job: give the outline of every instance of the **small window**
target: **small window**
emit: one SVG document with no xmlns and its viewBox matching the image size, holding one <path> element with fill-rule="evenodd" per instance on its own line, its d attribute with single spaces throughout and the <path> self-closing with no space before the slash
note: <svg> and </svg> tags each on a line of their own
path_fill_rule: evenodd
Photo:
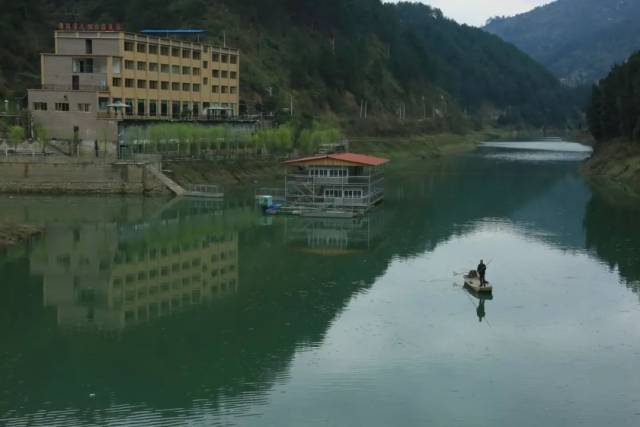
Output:
<svg viewBox="0 0 640 427">
<path fill-rule="evenodd" d="M 198 50 L 194 50 L 192 56 L 193 59 L 196 60 L 200 60 L 201 58 L 201 52 Z"/>
<path fill-rule="evenodd" d="M 55 103 L 55 110 L 57 111 L 68 112 L 69 110 L 69 103 Z"/>
<path fill-rule="evenodd" d="M 157 72 L 158 70 L 158 63 L 149 63 L 149 64 L 148 68 L 150 72 Z"/>
<path fill-rule="evenodd" d="M 93 44 L 91 39 L 86 39 L 85 42 L 85 53 L 88 54 L 92 54 L 93 52 Z"/>
<path fill-rule="evenodd" d="M 114 77 L 112 80 L 112 86 L 117 87 L 121 87 L 122 83 L 122 79 L 120 78 Z"/>
<path fill-rule="evenodd" d="M 229 89 L 231 94 L 236 94 L 237 90 L 238 89 L 234 86 L 231 86 Z"/>
<path fill-rule="evenodd" d="M 157 90 L 158 86 L 158 81 L 154 80 L 150 80 L 152 81 L 149 81 L 149 89 L 156 90 Z"/>
<path fill-rule="evenodd" d="M 172 65 L 171 68 L 171 72 L 175 74 L 180 74 L 180 66 L 176 65 Z"/>
<path fill-rule="evenodd" d="M 182 52 L 182 58 L 187 59 L 189 59 L 191 56 L 191 51 L 188 49 L 183 49 Z"/>
<path fill-rule="evenodd" d="M 180 48 L 176 47 L 173 47 L 171 50 L 171 55 L 174 57 L 179 57 L 180 55 Z"/>
<path fill-rule="evenodd" d="M 146 71 L 147 69 L 147 64 L 146 62 L 138 61 L 137 64 L 137 70 L 140 71 Z"/>
<path fill-rule="evenodd" d="M 137 88 L 142 89 L 146 88 L 147 83 L 146 80 L 138 80 L 137 83 Z"/>
<path fill-rule="evenodd" d="M 47 111 L 47 103 L 43 102 L 34 102 L 33 105 L 33 109 L 36 111 Z"/>
<path fill-rule="evenodd" d="M 236 78 L 237 80 L 237 72 L 233 71 L 231 71 L 230 74 L 230 78 L 235 80 Z"/>
<path fill-rule="evenodd" d="M 228 92 L 228 87 L 226 86 L 221 86 L 221 93 L 225 94 L 226 93 Z"/>
<path fill-rule="evenodd" d="M 168 64 L 161 64 L 160 67 L 160 71 L 163 73 L 168 73 L 170 72 L 170 68 Z"/>
<path fill-rule="evenodd" d="M 208 67 L 208 61 L 203 61 L 203 67 L 201 68 L 207 69 Z"/>
<path fill-rule="evenodd" d="M 137 52 L 140 53 L 146 53 L 147 49 L 147 48 L 146 44 L 142 43 L 138 43 L 137 46 Z"/>
<path fill-rule="evenodd" d="M 170 52 L 169 46 L 161 46 L 160 49 L 160 54 L 164 56 L 169 56 L 169 52 Z"/>
<path fill-rule="evenodd" d="M 208 86 L 208 83 L 209 81 L 207 77 L 204 77 L 203 80 L 203 85 Z"/>
<path fill-rule="evenodd" d="M 83 112 L 90 112 L 90 109 L 91 105 L 87 103 L 79 103 L 78 106 L 78 111 Z"/>
<path fill-rule="evenodd" d="M 212 87 L 212 93 L 219 93 L 219 86 L 215 85 L 213 86 Z"/>
<path fill-rule="evenodd" d="M 131 41 L 125 41 L 124 44 L 124 50 L 129 52 L 133 51 L 133 42 Z"/>
<path fill-rule="evenodd" d="M 177 82 L 172 82 L 171 87 L 173 92 L 174 91 L 179 91 L 180 89 L 180 84 Z"/>
<path fill-rule="evenodd" d="M 169 82 L 167 81 L 162 81 L 161 84 L 161 90 L 169 90 Z"/>
<path fill-rule="evenodd" d="M 195 76 L 199 76 L 200 74 L 200 68 L 198 68 L 194 67 L 192 70 L 192 74 Z"/>
<path fill-rule="evenodd" d="M 158 45 L 151 44 L 150 46 L 149 44 L 148 50 L 149 54 L 154 54 L 154 55 L 158 53 Z"/>
<path fill-rule="evenodd" d="M 182 69 L 182 74 L 187 75 L 189 75 L 191 72 L 191 67 L 183 66 Z"/>
<path fill-rule="evenodd" d="M 235 55 L 230 55 L 230 63 L 233 64 L 237 64 L 238 57 Z"/>
<path fill-rule="evenodd" d="M 125 60 L 125 69 L 132 70 L 134 69 L 134 61 L 130 60 Z"/>
<path fill-rule="evenodd" d="M 128 88 L 133 88 L 134 86 L 134 79 L 125 79 L 125 87 Z"/>
<path fill-rule="evenodd" d="M 212 62 L 219 62 L 220 60 L 220 54 L 218 53 L 212 53 Z"/>
<path fill-rule="evenodd" d="M 194 92 L 199 92 L 200 90 L 200 84 L 195 84 L 195 82 L 192 86 L 193 93 Z"/>
<path fill-rule="evenodd" d="M 228 78 L 228 71 L 226 70 L 222 70 L 221 75 L 221 77 L 225 79 Z"/>
<path fill-rule="evenodd" d="M 215 78 L 219 78 L 220 76 L 220 70 L 214 69 L 212 71 L 212 77 Z"/>
<path fill-rule="evenodd" d="M 221 54 L 221 62 L 224 63 L 228 63 L 229 61 L 229 55 L 225 54 Z"/>
<path fill-rule="evenodd" d="M 188 83 L 183 83 L 182 86 L 182 90 L 185 91 L 189 91 L 190 89 L 190 84 Z"/>
</svg>

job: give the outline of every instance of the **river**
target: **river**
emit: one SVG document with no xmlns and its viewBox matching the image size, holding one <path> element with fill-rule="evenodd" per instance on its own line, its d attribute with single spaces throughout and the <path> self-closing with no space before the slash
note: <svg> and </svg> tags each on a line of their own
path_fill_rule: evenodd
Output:
<svg viewBox="0 0 640 427">
<path fill-rule="evenodd" d="M 365 218 L 353 221 L 263 217 L 255 210 L 250 190 L 230 191 L 224 203 L 112 197 L 3 197 L 0 201 L 0 219 L 47 224 L 45 235 L 0 255 L 0 424 L 10 426 L 86 426 L 121 425 L 358 426 L 423 425 L 446 426 L 635 426 L 640 424 L 640 261 L 640 203 L 609 189 L 590 186 L 578 172 L 579 163 L 590 153 L 582 145 L 552 142 L 486 144 L 475 152 L 432 162 L 389 166 L 385 203 Z M 475 267 L 482 257 L 489 265 L 487 277 L 495 287 L 493 298 L 482 300 L 464 290 L 460 273 Z"/>
</svg>

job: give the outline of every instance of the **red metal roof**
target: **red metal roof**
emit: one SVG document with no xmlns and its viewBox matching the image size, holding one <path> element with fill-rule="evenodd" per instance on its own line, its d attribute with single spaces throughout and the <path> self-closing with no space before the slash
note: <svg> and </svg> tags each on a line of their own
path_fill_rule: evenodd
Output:
<svg viewBox="0 0 640 427">
<path fill-rule="evenodd" d="M 355 153 L 337 153 L 333 154 L 330 154 L 305 157 L 282 162 L 285 164 L 292 164 L 305 163 L 316 160 L 330 159 L 348 162 L 366 166 L 379 166 L 388 162 L 388 159 Z"/>
</svg>

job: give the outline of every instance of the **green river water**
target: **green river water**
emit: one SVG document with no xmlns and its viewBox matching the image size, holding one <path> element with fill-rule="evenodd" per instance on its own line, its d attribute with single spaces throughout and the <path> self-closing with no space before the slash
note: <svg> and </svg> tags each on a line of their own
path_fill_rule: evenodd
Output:
<svg viewBox="0 0 640 427">
<path fill-rule="evenodd" d="M 385 203 L 364 219 L 352 221 L 263 216 L 255 210 L 252 189 L 229 191 L 224 203 L 112 197 L 0 197 L 0 220 L 46 225 L 46 234 L 0 255 L 0 425 L 15 426 L 569 426 L 640 426 L 640 202 L 590 185 L 578 172 L 579 162 L 590 154 L 577 144 L 542 142 L 489 144 L 472 153 L 428 163 L 389 166 Z M 460 272 L 474 268 L 481 257 L 490 262 L 487 276 L 495 287 L 493 299 L 480 300 L 463 289 Z"/>
</svg>

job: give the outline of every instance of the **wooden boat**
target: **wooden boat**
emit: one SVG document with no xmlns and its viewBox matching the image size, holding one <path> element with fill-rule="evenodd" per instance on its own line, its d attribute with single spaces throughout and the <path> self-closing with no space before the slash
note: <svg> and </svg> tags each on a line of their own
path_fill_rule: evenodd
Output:
<svg viewBox="0 0 640 427">
<path fill-rule="evenodd" d="M 480 280 L 478 276 L 472 275 L 464 275 L 464 286 L 479 294 L 484 293 L 491 293 L 493 288 L 489 282 L 485 282 L 485 286 L 480 286 Z"/>
</svg>

